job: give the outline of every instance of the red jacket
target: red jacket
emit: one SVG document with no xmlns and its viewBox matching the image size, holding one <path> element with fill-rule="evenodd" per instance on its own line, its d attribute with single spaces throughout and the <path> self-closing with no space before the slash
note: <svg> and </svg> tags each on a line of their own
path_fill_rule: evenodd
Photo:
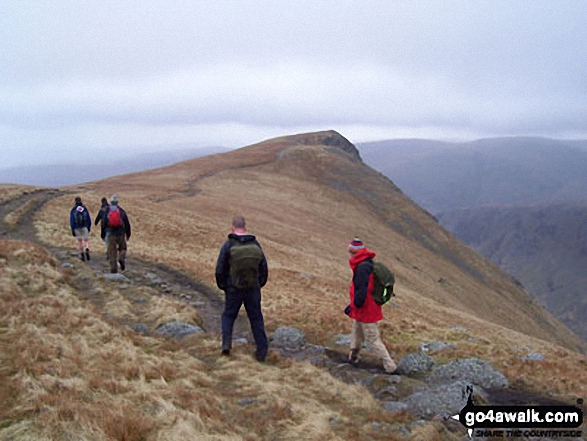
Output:
<svg viewBox="0 0 587 441">
<path fill-rule="evenodd" d="M 374 323 L 383 319 L 382 309 L 380 305 L 376 304 L 372 296 L 374 285 L 372 260 L 375 256 L 375 253 L 366 249 L 360 250 L 349 259 L 350 266 L 353 271 L 353 278 L 350 287 L 350 306 L 351 308 L 349 316 L 357 321 L 365 323 Z M 367 262 L 359 267 L 358 265 L 367 260 Z"/>
</svg>

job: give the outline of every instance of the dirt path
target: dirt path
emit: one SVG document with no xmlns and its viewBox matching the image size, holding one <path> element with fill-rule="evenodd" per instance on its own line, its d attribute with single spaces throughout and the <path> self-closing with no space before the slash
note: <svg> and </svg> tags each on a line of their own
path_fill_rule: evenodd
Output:
<svg viewBox="0 0 587 441">
<path fill-rule="evenodd" d="M 221 316 L 224 304 L 224 299 L 210 288 L 177 270 L 162 264 L 149 262 L 132 256 L 132 238 L 129 244 L 129 253 L 125 272 L 121 272 L 133 286 L 144 286 L 157 290 L 160 294 L 174 297 L 195 307 L 203 321 L 203 327 L 206 332 L 220 333 Z M 78 256 L 75 241 L 72 236 L 72 246 L 68 248 L 55 247 L 39 240 L 32 218 L 50 199 L 68 194 L 64 191 L 53 189 L 43 189 L 28 192 L 0 204 L 0 237 L 30 241 L 45 247 L 60 261 L 66 262 Z M 109 267 L 105 252 L 105 244 L 94 237 L 91 243 L 92 250 L 90 260 L 84 263 L 96 273 L 109 273 Z M 235 324 L 234 339 L 245 339 L 252 343 L 252 338 L 246 317 L 240 315 Z M 91 278 L 86 276 L 73 279 L 77 290 L 93 300 L 99 306 L 99 299 L 86 294 L 95 291 Z"/>
</svg>

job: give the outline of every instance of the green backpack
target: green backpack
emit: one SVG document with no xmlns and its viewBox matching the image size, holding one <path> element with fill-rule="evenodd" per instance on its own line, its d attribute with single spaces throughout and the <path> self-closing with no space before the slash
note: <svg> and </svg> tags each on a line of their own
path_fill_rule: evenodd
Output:
<svg viewBox="0 0 587 441">
<path fill-rule="evenodd" d="M 383 305 L 389 301 L 395 295 L 393 291 L 393 286 L 395 282 L 395 278 L 392 272 L 384 265 L 378 262 L 373 262 L 374 288 L 372 294 L 374 301 L 379 305 Z"/>
<path fill-rule="evenodd" d="M 263 257 L 263 252 L 259 246 L 252 242 L 244 243 L 234 240 L 230 252 L 230 274 L 232 285 L 238 289 L 247 289 L 259 287 L 258 272 L 259 265 Z"/>
</svg>

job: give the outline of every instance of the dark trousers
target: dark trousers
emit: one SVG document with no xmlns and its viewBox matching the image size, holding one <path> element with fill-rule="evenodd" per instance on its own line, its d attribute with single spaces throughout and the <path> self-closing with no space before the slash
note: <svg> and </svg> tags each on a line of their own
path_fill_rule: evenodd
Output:
<svg viewBox="0 0 587 441">
<path fill-rule="evenodd" d="M 111 273 L 118 273 L 117 262 L 118 260 L 125 261 L 127 248 L 126 239 L 124 235 L 116 236 L 118 235 L 108 234 L 108 247 L 107 252 L 109 259 L 110 265 L 110 269 Z"/>
<path fill-rule="evenodd" d="M 225 294 L 225 308 L 222 315 L 222 345 L 223 349 L 231 349 L 232 345 L 232 341 L 233 327 L 241 306 L 244 303 L 245 308 L 250 324 L 257 349 L 257 356 L 264 359 L 267 354 L 268 348 L 268 342 L 264 326 L 264 321 L 261 308 L 261 290 L 258 288 L 247 290 L 228 290 Z"/>
</svg>

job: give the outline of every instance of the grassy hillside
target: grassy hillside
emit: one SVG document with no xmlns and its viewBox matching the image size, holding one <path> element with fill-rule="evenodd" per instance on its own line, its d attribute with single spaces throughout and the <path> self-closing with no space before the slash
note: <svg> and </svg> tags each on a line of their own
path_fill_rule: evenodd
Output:
<svg viewBox="0 0 587 441">
<path fill-rule="evenodd" d="M 349 239 L 358 234 L 397 273 L 402 315 L 413 326 L 448 328 L 452 325 L 468 326 L 474 317 L 503 327 L 574 348 L 581 343 L 556 321 L 508 276 L 479 255 L 456 240 L 424 211 L 403 195 L 390 181 L 361 162 L 352 144 L 333 131 L 271 140 L 232 152 L 189 161 L 158 170 L 106 180 L 81 187 L 78 192 L 87 201 L 99 201 L 102 196 L 117 192 L 121 200 L 121 204 L 130 214 L 135 232 L 130 244 L 131 251 L 148 260 L 165 262 L 181 269 L 210 285 L 214 284 L 214 267 L 219 247 L 225 239 L 233 213 L 244 213 L 252 233 L 258 235 L 270 262 L 270 281 L 264 293 L 269 328 L 287 324 L 302 327 L 315 341 L 322 342 L 347 328 L 349 323 L 341 312 L 348 301 L 349 271 L 346 248 Z M 58 225 L 51 213 L 68 211 L 71 200 L 59 199 L 47 206 L 40 227 L 47 242 L 68 243 L 65 224 Z M 449 322 L 430 313 L 441 306 L 451 308 L 452 314 Z M 399 332 L 402 326 L 390 316 L 388 324 Z M 308 307 L 314 312 L 308 318 Z"/>
<path fill-rule="evenodd" d="M 442 223 L 464 241 L 514 276 L 532 293 L 557 317 L 580 336 L 587 340 L 587 249 L 587 203 L 542 203 L 533 205 L 518 205 L 514 206 L 473 208 L 438 214 Z"/>
<path fill-rule="evenodd" d="M 232 152 L 189 161 L 162 169 L 120 177 L 67 189 L 71 194 L 50 199 L 32 219 L 22 217 L 27 208 L 15 207 L 11 225 L 33 222 L 39 237 L 50 250 L 75 249 L 67 218 L 75 196 L 80 195 L 95 216 L 101 197 L 117 193 L 134 226 L 129 246 L 130 260 L 140 257 L 145 268 L 165 263 L 213 288 L 216 257 L 234 214 L 242 213 L 264 247 L 270 266 L 269 284 L 263 291 L 263 307 L 269 333 L 282 325 L 299 327 L 310 341 L 345 352 L 334 344 L 337 334 L 348 333 L 352 322 L 341 312 L 347 304 L 350 277 L 345 246 L 357 234 L 397 273 L 397 308 L 386 306 L 380 327 L 383 339 L 396 360 L 418 349 L 423 341 L 442 340 L 457 347 L 434 358 L 439 365 L 455 358 L 479 357 L 492 363 L 517 388 L 573 399 L 587 394 L 587 358 L 575 350 L 584 344 L 554 319 L 507 275 L 449 234 L 383 176 L 364 165 L 354 147 L 334 131 L 271 140 Z M 385 412 L 363 384 L 343 384 L 318 367 L 281 358 L 273 349 L 266 364 L 255 363 L 246 345 L 235 345 L 234 357 L 220 357 L 220 337 L 212 332 L 194 335 L 178 342 L 130 331 L 127 323 L 142 322 L 152 327 L 175 319 L 199 325 L 202 311 L 145 285 L 136 278 L 123 286 L 107 281 L 86 263 L 64 256 L 73 266 L 64 268 L 45 247 L 22 241 L 0 239 L 0 439 L 21 440 L 35 439 L 158 440 L 202 439 L 216 440 L 299 439 L 318 440 L 407 439 L 420 440 L 460 439 L 462 432 L 450 433 L 440 421 L 417 422 L 406 412 Z M 529 363 L 521 357 L 529 351 L 542 353 L 546 361 Z M 0 195 L 11 198 L 27 189 L 0 186 Z M 397 389 L 409 388 L 412 380 L 402 377 Z M 94 232 L 94 264 L 101 246 Z M 398 427 L 413 424 L 405 437 Z M 12 228 L 5 218 L 3 229 Z"/>
<path fill-rule="evenodd" d="M 63 270 L 45 249 L 27 242 L 0 240 L 0 413 L 0 440 L 179 440 L 192 439 L 215 440 L 302 439 L 390 439 L 382 433 L 370 433 L 370 421 L 385 423 L 409 421 L 406 415 L 384 413 L 372 397 L 360 386 L 348 386 L 311 365 L 275 359 L 264 365 L 254 362 L 251 356 L 237 347 L 230 359 L 218 355 L 219 340 L 211 336 L 187 337 L 179 342 L 143 336 L 117 324 L 116 316 L 133 314 L 133 298 L 140 296 L 148 300 L 135 314 L 147 314 L 160 320 L 171 319 L 195 320 L 193 309 L 132 286 L 123 289 L 93 275 L 87 266 Z M 94 299 L 104 303 L 107 314 L 75 287 L 83 279 L 92 279 L 95 284 Z M 431 433 L 439 433 L 430 424 Z"/>
</svg>

